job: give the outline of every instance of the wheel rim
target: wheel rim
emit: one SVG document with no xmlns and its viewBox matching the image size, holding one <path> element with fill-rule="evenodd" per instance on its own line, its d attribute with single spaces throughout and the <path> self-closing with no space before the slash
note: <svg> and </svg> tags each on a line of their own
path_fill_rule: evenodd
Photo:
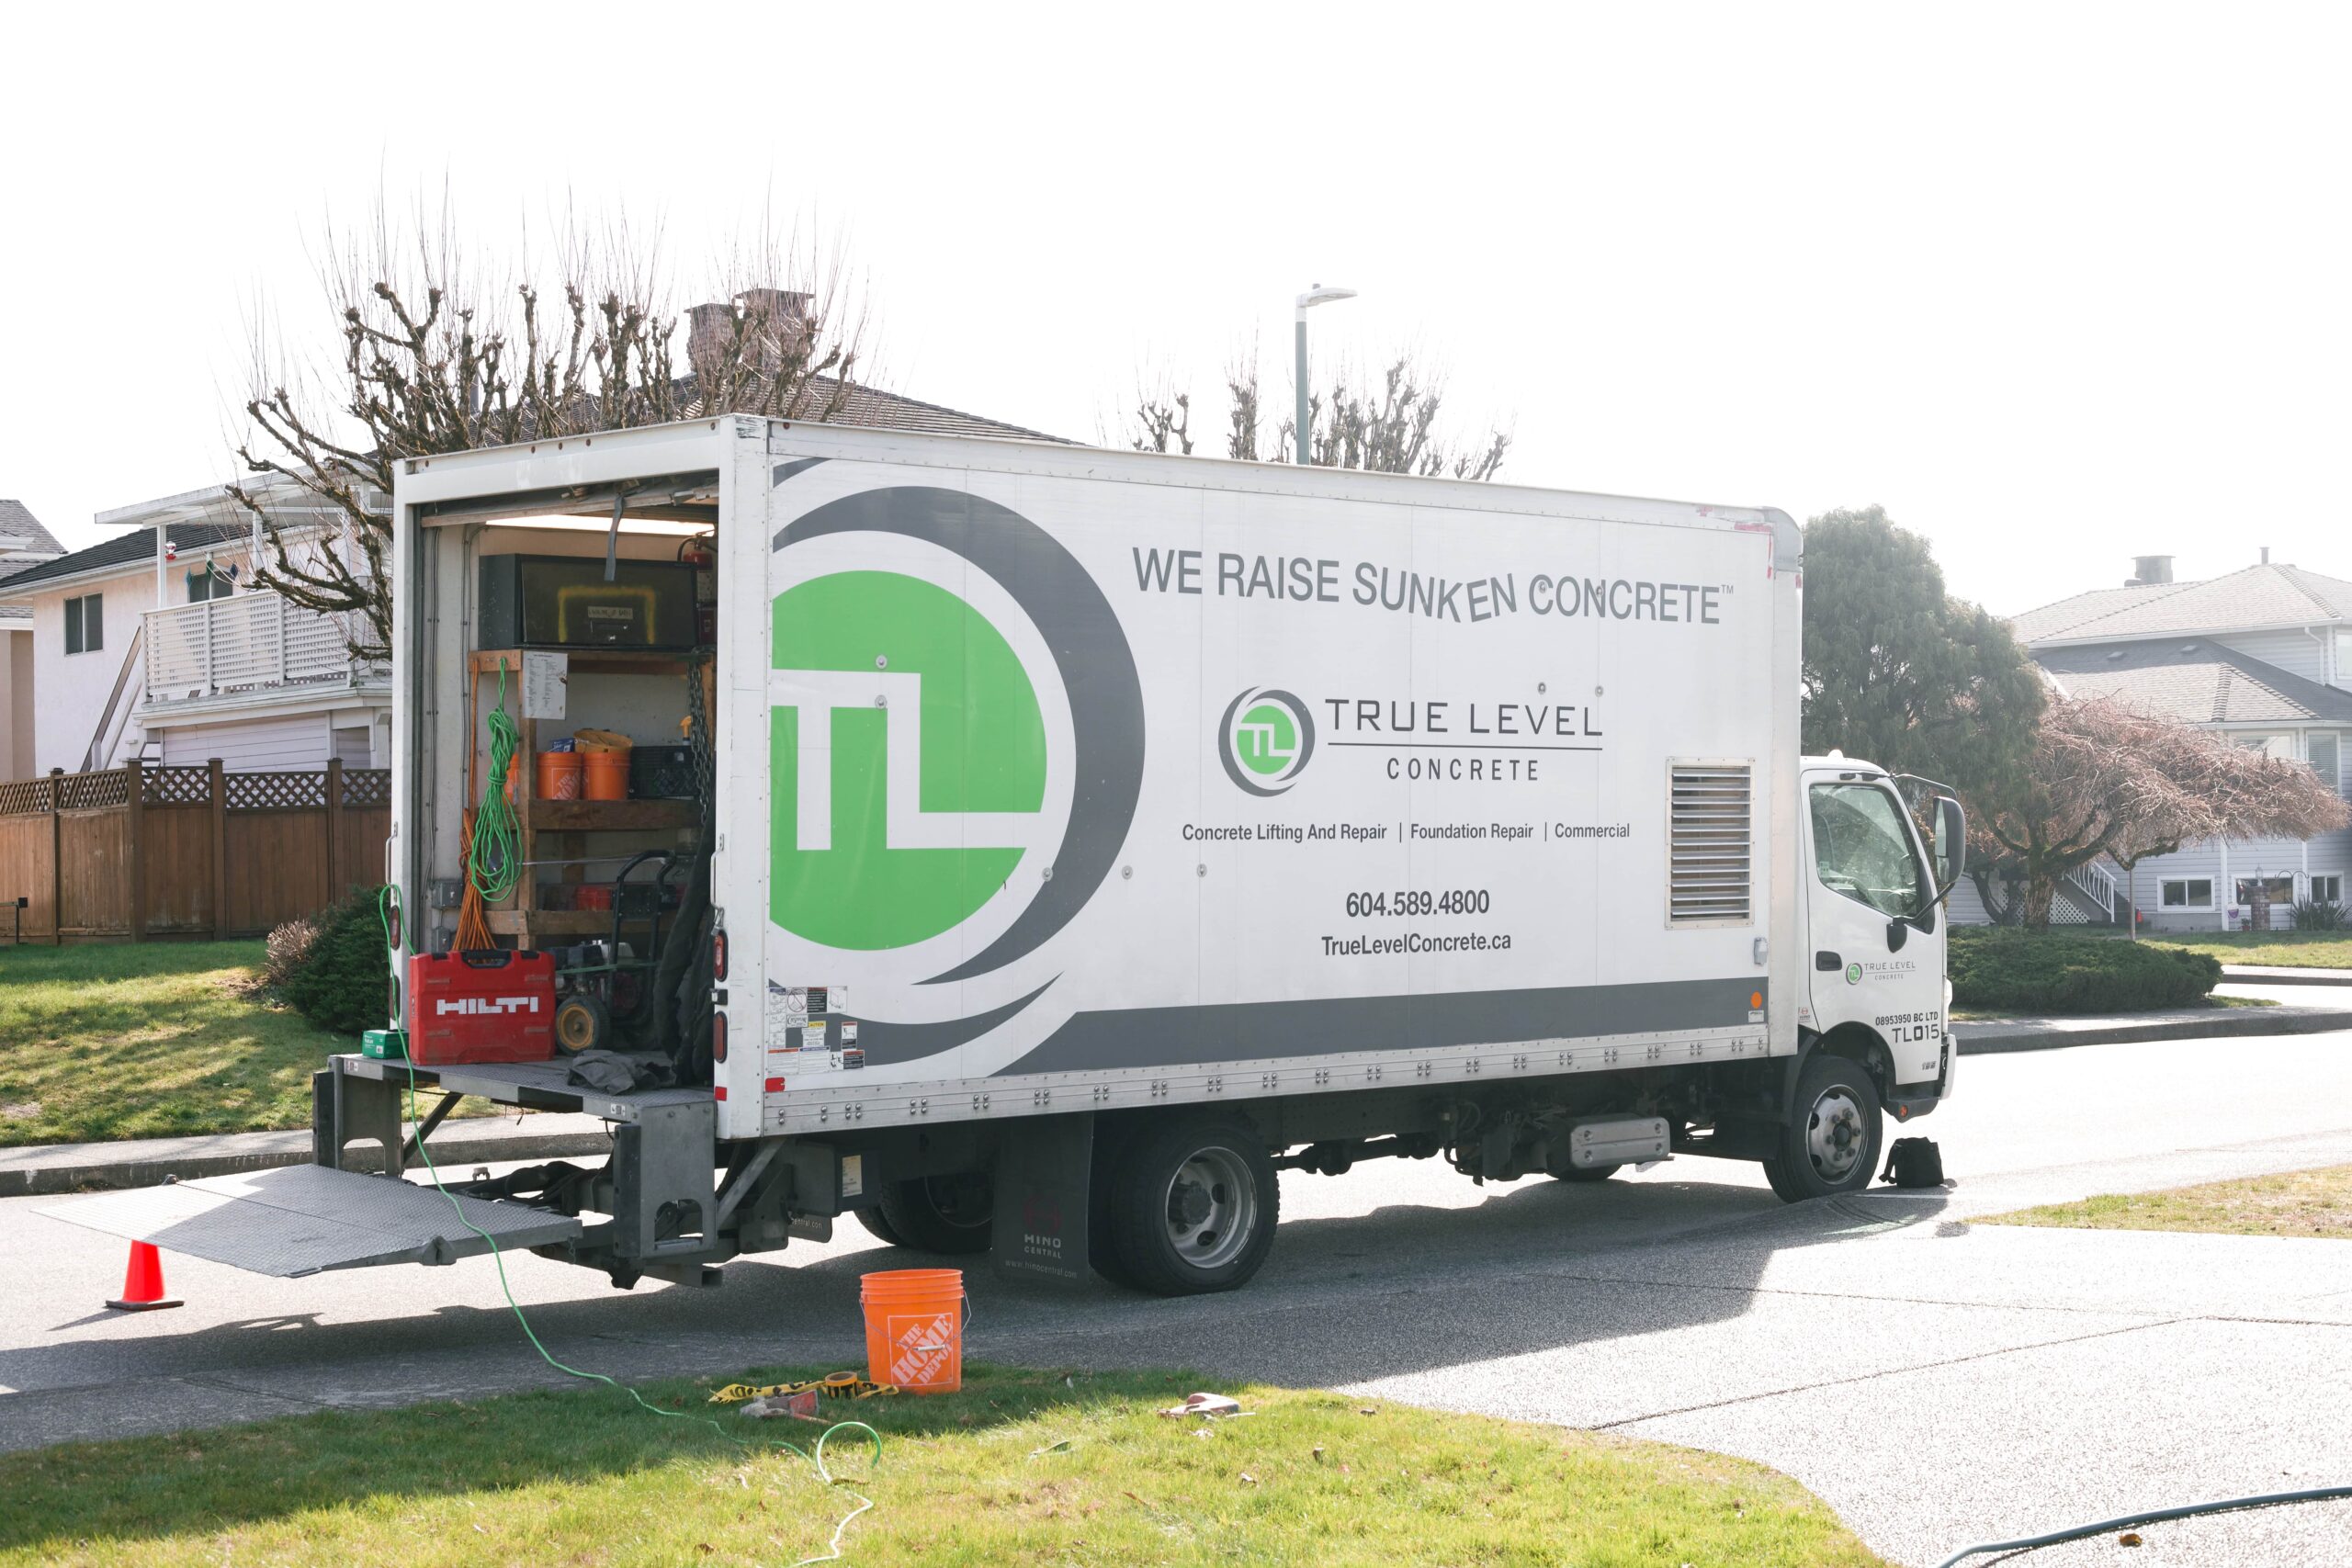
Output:
<svg viewBox="0 0 2352 1568">
<path fill-rule="evenodd" d="M 1825 1181 L 1836 1183 L 1849 1175 L 1862 1156 L 1868 1137 L 1861 1107 L 1851 1090 L 1843 1086 L 1834 1086 L 1823 1091 L 1813 1105 L 1807 1126 L 1807 1153 L 1814 1170 Z"/>
<path fill-rule="evenodd" d="M 1163 1207 L 1169 1240 L 1175 1256 L 1191 1267 L 1211 1270 L 1229 1263 L 1247 1247 L 1257 1227 L 1258 1200 L 1254 1179 L 1246 1161 L 1235 1151 L 1212 1146 L 1195 1151 L 1170 1179 Z"/>
<path fill-rule="evenodd" d="M 923 1186 L 924 1197 L 939 1219 L 953 1228 L 968 1231 L 989 1227 L 993 1217 L 993 1194 L 986 1178 L 973 1174 L 925 1178 Z"/>
</svg>

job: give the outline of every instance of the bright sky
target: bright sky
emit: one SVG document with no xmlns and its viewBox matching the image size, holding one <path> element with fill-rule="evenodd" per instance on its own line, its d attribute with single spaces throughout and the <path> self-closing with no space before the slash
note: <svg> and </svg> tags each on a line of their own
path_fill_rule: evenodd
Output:
<svg viewBox="0 0 2352 1568">
<path fill-rule="evenodd" d="M 300 7 L 242 18 L 218 8 L 42 7 L 11 18 L 9 87 L 0 97 L 0 294 L 11 311 L 0 372 L 0 494 L 21 497 L 72 546 L 94 542 L 93 512 L 222 480 L 254 302 L 294 333 L 330 332 L 311 270 L 324 220 L 448 190 L 466 230 L 493 254 L 561 208 L 659 224 L 686 297 L 705 258 L 771 203 L 845 241 L 876 303 L 884 385 L 1053 433 L 1091 438 L 1141 370 L 1188 369 L 1214 435 L 1218 367 L 1254 334 L 1272 396 L 1286 396 L 1290 298 L 1318 280 L 1362 291 L 1313 315 L 1317 351 L 1370 363 L 1400 344 L 1431 350 L 1449 367 L 1459 413 L 1507 419 L 1518 436 L 1503 477 L 1531 483 L 1817 511 L 1875 502 L 1932 539 L 1955 590 L 2008 612 L 2124 578 L 2132 554 L 2173 553 L 2185 578 L 2273 558 L 2352 577 L 2346 454 L 2352 314 L 2346 268 L 2352 143 L 2342 112 L 2352 13 L 2342 7 L 1656 6 L 1366 8 L 1043 7 L 549 7 L 536 26 L 481 4 Z"/>
</svg>

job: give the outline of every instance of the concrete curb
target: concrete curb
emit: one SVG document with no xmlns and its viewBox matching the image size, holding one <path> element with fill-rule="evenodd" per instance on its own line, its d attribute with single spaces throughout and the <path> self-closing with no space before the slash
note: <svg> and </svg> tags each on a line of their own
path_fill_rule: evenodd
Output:
<svg viewBox="0 0 2352 1568">
<path fill-rule="evenodd" d="M 0 1149 L 0 1198 L 66 1194 L 96 1188 L 125 1189 L 159 1185 L 170 1179 L 192 1179 L 310 1163 L 313 1154 L 309 1128 L 259 1133 Z M 430 1147 L 443 1166 L 542 1159 L 605 1153 L 611 1145 L 605 1124 L 596 1117 L 569 1114 L 535 1114 L 523 1118 L 452 1119 L 435 1133 Z"/>
<path fill-rule="evenodd" d="M 2253 1009 L 2177 1010 L 2140 1018 L 2024 1019 L 1955 1024 L 1952 1029 L 1962 1055 L 2011 1053 L 2090 1045 L 2188 1039 L 2281 1036 L 2352 1030 L 2352 1008 L 2278 1007 Z"/>
<path fill-rule="evenodd" d="M 2341 970 L 2244 965 L 2223 965 L 2223 983 L 2286 986 L 2352 987 L 2352 970 Z"/>
</svg>

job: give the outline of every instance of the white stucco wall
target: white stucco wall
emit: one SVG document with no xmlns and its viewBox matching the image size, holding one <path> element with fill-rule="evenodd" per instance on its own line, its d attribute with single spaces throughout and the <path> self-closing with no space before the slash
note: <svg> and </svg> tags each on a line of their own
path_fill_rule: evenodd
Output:
<svg viewBox="0 0 2352 1568">
<path fill-rule="evenodd" d="M 141 613 L 156 605 L 153 562 L 143 562 L 101 580 L 65 583 L 28 597 L 33 615 L 33 654 L 37 683 L 34 722 L 33 772 L 44 773 L 53 768 L 78 771 L 138 630 Z M 65 653 L 64 606 L 68 598 L 89 593 L 103 593 L 103 647 L 99 651 L 72 655 Z"/>
</svg>

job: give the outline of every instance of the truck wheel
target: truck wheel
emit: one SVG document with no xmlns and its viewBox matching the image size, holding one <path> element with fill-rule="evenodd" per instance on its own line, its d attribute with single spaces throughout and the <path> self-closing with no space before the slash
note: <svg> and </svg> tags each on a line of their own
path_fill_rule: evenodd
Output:
<svg viewBox="0 0 2352 1568">
<path fill-rule="evenodd" d="M 1553 1173 L 1556 1179 L 1566 1182 L 1595 1183 L 1607 1180 L 1622 1168 L 1622 1165 L 1611 1164 L 1603 1166 L 1586 1168 L 1575 1168 Z"/>
<path fill-rule="evenodd" d="M 1246 1125 L 1225 1121 L 1193 1120 L 1168 1122 L 1140 1137 L 1117 1164 L 1105 1207 L 1119 1273 L 1138 1289 L 1166 1297 L 1235 1290 L 1254 1275 L 1270 1249 L 1279 1215 L 1279 1192 L 1272 1160 L 1261 1135 Z"/>
<path fill-rule="evenodd" d="M 1817 1052 L 1808 1059 L 1799 1077 L 1793 1119 L 1780 1134 L 1780 1153 L 1762 1162 L 1771 1188 L 1783 1200 L 1791 1202 L 1863 1189 L 1872 1179 L 1881 1145 L 1882 1121 L 1876 1089 L 1867 1071 L 1858 1062 Z"/>
<path fill-rule="evenodd" d="M 590 994 L 577 993 L 565 998 L 558 1007 L 554 1016 L 554 1042 L 559 1054 L 568 1056 L 606 1047 L 610 1043 L 612 1032 L 611 1012 L 603 999 Z"/>
<path fill-rule="evenodd" d="M 896 1247 L 903 1247 L 907 1245 L 904 1239 L 889 1224 L 877 1204 L 853 1211 L 855 1218 L 873 1235 L 886 1244 Z"/>
<path fill-rule="evenodd" d="M 877 1205 L 884 1224 L 899 1245 L 924 1251 L 952 1255 L 985 1253 L 989 1247 L 993 1219 L 992 1182 L 986 1173 L 974 1172 L 922 1178 L 885 1185 Z"/>
</svg>

